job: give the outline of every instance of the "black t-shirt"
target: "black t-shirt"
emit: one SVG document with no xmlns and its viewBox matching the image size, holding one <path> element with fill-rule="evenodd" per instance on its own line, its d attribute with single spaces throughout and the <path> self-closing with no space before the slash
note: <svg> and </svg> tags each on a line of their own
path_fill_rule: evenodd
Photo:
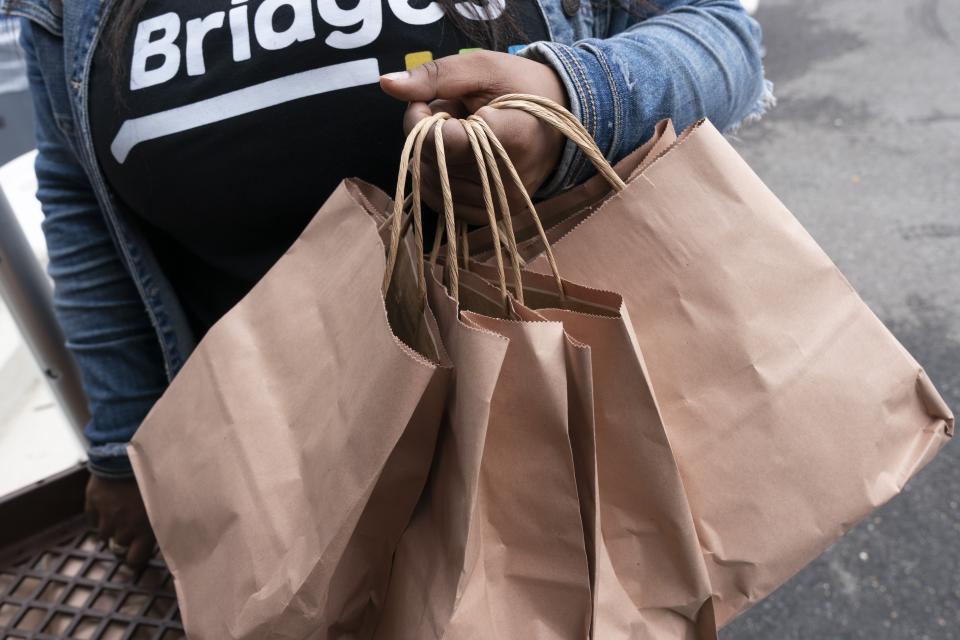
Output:
<svg viewBox="0 0 960 640">
<path fill-rule="evenodd" d="M 437 3 L 416 0 L 247 0 L 151 0 L 134 24 L 118 69 L 113 68 L 105 45 L 96 50 L 91 85 L 91 113 L 94 147 L 110 186 L 141 223 L 164 269 L 199 335 L 236 303 L 287 249 L 342 178 L 357 176 L 389 190 L 394 186 L 402 138 L 404 104 L 383 94 L 377 83 L 380 74 L 400 70 L 475 46 L 445 17 Z M 457 3 L 457 11 L 466 17 L 508 20 L 524 34 L 516 46 L 547 37 L 535 0 L 522 0 L 505 12 L 503 0 L 486 0 L 486 4 Z"/>
</svg>

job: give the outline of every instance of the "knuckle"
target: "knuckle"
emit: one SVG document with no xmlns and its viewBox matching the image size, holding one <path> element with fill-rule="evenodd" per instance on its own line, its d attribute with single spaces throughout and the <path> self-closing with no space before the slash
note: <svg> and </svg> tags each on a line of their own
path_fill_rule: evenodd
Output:
<svg viewBox="0 0 960 640">
<path fill-rule="evenodd" d="M 430 82 L 435 85 L 439 84 L 441 73 L 441 66 L 437 60 L 432 60 L 423 64 L 422 68 L 427 75 Z"/>
<path fill-rule="evenodd" d="M 481 107 L 476 111 L 475 115 L 487 122 L 489 124 L 492 117 L 494 117 L 497 112 L 496 108 L 485 105 Z"/>
</svg>

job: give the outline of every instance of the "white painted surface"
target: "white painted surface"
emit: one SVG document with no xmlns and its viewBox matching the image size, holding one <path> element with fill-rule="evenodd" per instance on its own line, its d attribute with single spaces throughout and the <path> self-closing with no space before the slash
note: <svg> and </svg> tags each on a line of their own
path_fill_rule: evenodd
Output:
<svg viewBox="0 0 960 640">
<path fill-rule="evenodd" d="M 0 185 L 35 253 L 43 264 L 46 264 L 46 244 L 41 228 L 43 217 L 41 206 L 36 197 L 37 183 L 34 164 L 37 153 L 35 149 L 0 166 Z"/>
<path fill-rule="evenodd" d="M 18 394 L 12 410 L 0 417 L 0 497 L 69 468 L 84 460 L 84 451 L 50 391 L 31 360 L 32 371 L 23 378 L 25 382 Z M 6 394 L 6 389 L 0 392 Z"/>
<path fill-rule="evenodd" d="M 83 447 L 68 422 L 22 338 L 9 310 L 0 301 L 0 497 L 71 467 L 84 459 Z M 46 264 L 46 247 L 41 229 L 42 213 L 36 197 L 36 181 L 33 165 L 35 152 L 30 152 L 0 167 L 0 184 L 38 259 L 42 264 Z"/>
</svg>

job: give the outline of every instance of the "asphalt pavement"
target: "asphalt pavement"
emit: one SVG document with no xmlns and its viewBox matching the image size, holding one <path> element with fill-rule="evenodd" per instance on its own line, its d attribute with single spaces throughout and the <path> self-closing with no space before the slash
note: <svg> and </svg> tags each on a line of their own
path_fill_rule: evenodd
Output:
<svg viewBox="0 0 960 640">
<path fill-rule="evenodd" d="M 762 122 L 742 128 L 735 143 L 750 164 L 831 256 L 859 293 L 924 367 L 955 412 L 960 408 L 960 131 L 960 0 L 761 0 L 757 16 L 765 31 L 767 76 L 775 83 L 779 104 Z M 731 623 L 722 634 L 722 640 L 960 639 L 960 445 L 952 442 L 900 495 L 863 522 L 785 586 Z"/>
</svg>

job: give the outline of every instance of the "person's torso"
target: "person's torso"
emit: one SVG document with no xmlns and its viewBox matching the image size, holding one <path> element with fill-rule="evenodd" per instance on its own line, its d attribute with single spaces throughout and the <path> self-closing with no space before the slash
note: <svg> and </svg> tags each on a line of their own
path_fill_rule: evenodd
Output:
<svg viewBox="0 0 960 640">
<path fill-rule="evenodd" d="M 97 159 L 91 135 L 89 102 L 91 71 L 94 56 L 89 53 L 99 49 L 108 21 L 125 0 L 78 0 L 65 3 L 61 0 L 0 0 L 0 10 L 30 22 L 28 32 L 36 67 L 43 77 L 43 83 L 33 86 L 34 99 L 49 103 L 49 112 L 40 111 L 40 116 L 51 118 L 45 125 L 62 133 L 63 152 L 70 154 L 83 166 L 89 178 L 89 187 L 100 206 L 106 227 L 116 243 L 118 256 L 130 274 L 157 334 L 168 378 L 175 376 L 196 344 L 197 337 L 188 325 L 179 299 L 154 256 L 148 242 L 132 222 L 129 210 L 116 201 Z M 615 3 L 592 4 L 586 0 L 537 0 L 546 22 L 549 41 L 567 45 L 584 38 L 603 36 L 614 29 L 614 19 L 619 19 L 617 31 L 626 28 Z M 55 169 L 57 160 L 40 155 L 37 169 Z"/>
<path fill-rule="evenodd" d="M 133 25 L 115 66 L 103 38 L 95 53 L 90 86 L 90 121 L 96 157 L 112 190 L 142 224 L 164 271 L 174 286 L 196 330 L 201 332 L 244 295 L 291 243 L 342 178 L 356 176 L 385 188 L 395 183 L 405 105 L 385 95 L 377 85 L 378 76 L 478 46 L 447 19 L 438 5 L 406 0 L 362 0 L 346 10 L 332 0 L 204 0 L 151 0 Z M 517 40 L 503 39 L 501 50 L 546 37 L 546 29 L 535 1 L 520 0 L 509 10 L 494 0 L 482 6 L 463 2 L 455 6 L 467 20 L 493 20 Z"/>
</svg>

